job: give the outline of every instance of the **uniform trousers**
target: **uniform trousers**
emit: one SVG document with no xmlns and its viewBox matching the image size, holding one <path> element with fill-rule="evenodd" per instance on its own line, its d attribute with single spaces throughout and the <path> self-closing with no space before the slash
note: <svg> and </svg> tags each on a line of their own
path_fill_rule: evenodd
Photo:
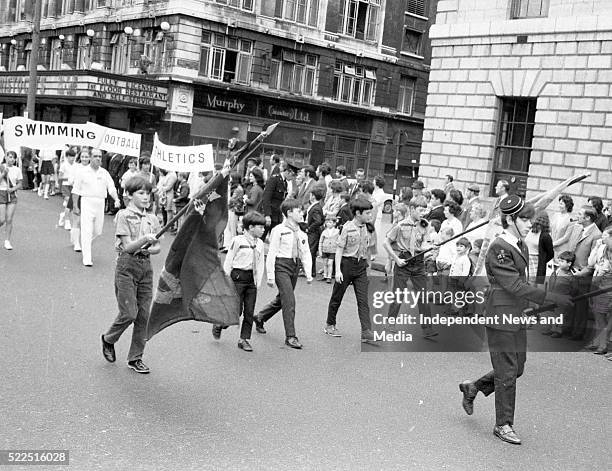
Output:
<svg viewBox="0 0 612 471">
<path fill-rule="evenodd" d="M 295 337 L 295 298 L 294 291 L 298 278 L 299 268 L 301 264 L 298 259 L 288 258 L 276 258 L 275 263 L 275 282 L 278 289 L 278 293 L 275 298 L 260 311 L 259 316 L 264 323 L 275 315 L 278 311 L 282 309 L 282 313 L 286 337 Z"/>
<path fill-rule="evenodd" d="M 133 323 L 133 329 L 132 338 L 127 361 L 133 361 L 142 358 L 146 342 L 146 330 L 152 297 L 153 272 L 149 257 L 135 255 L 123 252 L 118 257 L 115 273 L 115 291 L 119 313 L 114 322 L 104 336 L 105 341 L 112 344 L 116 343 L 125 330 Z"/>
<path fill-rule="evenodd" d="M 526 357 L 527 336 L 524 328 L 517 331 L 506 331 L 488 328 L 486 330 L 493 370 L 483 376 L 475 382 L 476 388 L 486 396 L 495 392 L 496 425 L 501 426 L 506 424 L 513 425 L 514 419 L 516 392 L 516 380 L 523 374 Z"/>
<path fill-rule="evenodd" d="M 352 284 L 357 302 L 358 312 L 362 332 L 367 330 L 371 330 L 371 324 L 368 297 L 368 289 L 369 281 L 367 273 L 367 269 L 368 265 L 365 259 L 359 259 L 352 257 L 342 257 L 340 268 L 343 278 L 343 283 L 334 282 L 332 293 L 328 307 L 327 325 L 336 325 L 336 316 L 346 290 L 350 284 Z"/>
<path fill-rule="evenodd" d="M 232 269 L 231 276 L 239 299 L 240 311 L 243 315 L 243 318 L 240 335 L 240 339 L 251 339 L 253 320 L 255 304 L 256 304 L 257 290 L 254 279 L 252 270 Z"/>
<path fill-rule="evenodd" d="M 103 198 L 89 197 L 81 197 L 80 234 L 82 253 L 82 257 L 83 263 L 92 263 L 92 241 L 97 237 L 102 234 L 104 219 L 104 209 L 105 201 Z"/>
<path fill-rule="evenodd" d="M 408 281 L 411 280 L 415 291 L 420 291 L 425 292 L 427 289 L 427 279 L 424 261 L 420 261 L 409 263 L 402 267 L 395 264 L 393 275 L 393 286 L 392 291 L 395 293 L 397 289 L 404 290 L 408 285 Z M 419 313 L 428 318 L 430 317 L 430 307 L 428 303 L 423 301 L 422 297 L 419 295 L 418 304 Z M 390 304 L 388 313 L 388 317 L 392 317 L 397 318 L 400 310 L 400 304 L 395 302 Z M 403 258 L 400 253 L 400 258 Z"/>
</svg>

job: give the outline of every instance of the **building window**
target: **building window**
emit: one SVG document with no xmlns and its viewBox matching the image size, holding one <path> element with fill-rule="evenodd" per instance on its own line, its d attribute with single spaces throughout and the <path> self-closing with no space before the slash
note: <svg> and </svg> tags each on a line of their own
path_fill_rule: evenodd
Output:
<svg viewBox="0 0 612 471">
<path fill-rule="evenodd" d="M 207 31 L 203 31 L 199 74 L 214 80 L 220 80 L 230 83 L 234 82 L 246 84 L 250 83 L 250 77 L 253 45 L 252 41 L 237 38 L 218 33 L 212 33 Z"/>
<path fill-rule="evenodd" d="M 26 71 L 27 69 L 28 71 L 30 67 L 30 63 L 32 52 L 32 41 L 26 41 L 24 48 L 25 64 Z"/>
<path fill-rule="evenodd" d="M 8 70 L 11 71 L 15 71 L 17 68 L 18 56 L 18 52 L 17 45 L 10 45 L 9 47 Z"/>
<path fill-rule="evenodd" d="M 373 41 L 377 39 L 378 23 L 380 16 L 381 0 L 344 0 L 341 4 L 342 28 L 342 33 L 355 38 Z"/>
<path fill-rule="evenodd" d="M 252 11 L 253 9 L 253 4 L 254 0 L 215 0 L 216 2 L 217 3 L 230 6 L 248 11 Z"/>
<path fill-rule="evenodd" d="M 142 73 L 156 73 L 165 70 L 166 50 L 166 43 L 163 32 L 151 30 L 146 30 L 144 35 L 145 41 L 143 54 L 140 59 L 140 68 Z"/>
<path fill-rule="evenodd" d="M 340 165 L 345 166 L 347 175 L 352 175 L 359 168 L 363 168 L 367 175 L 369 161 L 368 156 L 370 141 L 366 139 L 359 139 L 354 137 L 328 134 L 325 141 L 324 156 L 325 160 L 334 168 Z"/>
<path fill-rule="evenodd" d="M 413 30 L 409 28 L 405 28 L 404 32 L 404 36 L 402 46 L 402 51 L 411 54 L 421 56 L 421 49 L 423 33 L 420 31 Z"/>
<path fill-rule="evenodd" d="M 90 67 L 91 59 L 91 53 L 90 38 L 86 35 L 77 35 L 77 56 L 76 69 L 87 69 Z"/>
<path fill-rule="evenodd" d="M 54 38 L 51 43 L 51 48 L 50 63 L 49 70 L 60 70 L 63 62 L 64 45 L 63 41 L 58 38 Z"/>
<path fill-rule="evenodd" d="M 319 4 L 319 0 L 280 0 L 282 3 L 282 18 L 286 20 L 304 24 L 316 25 L 317 21 Z"/>
<path fill-rule="evenodd" d="M 536 111 L 537 99 L 525 99 L 503 98 L 497 143 L 495 151 L 494 167 L 495 181 L 513 176 L 519 177 L 527 175 L 529 168 Z"/>
<path fill-rule="evenodd" d="M 29 6 L 28 0 L 9 0 L 8 5 L 8 11 L 9 9 L 8 18 L 8 22 L 17 22 L 26 20 L 26 7 Z"/>
<path fill-rule="evenodd" d="M 541 17 L 546 17 L 548 14 L 549 4 L 549 0 L 512 0 L 511 9 L 511 18 L 514 19 Z"/>
<path fill-rule="evenodd" d="M 333 100 L 356 105 L 371 106 L 374 101 L 376 78 L 375 70 L 359 65 L 336 61 L 335 68 L 333 86 Z"/>
<path fill-rule="evenodd" d="M 401 113 L 409 115 L 412 114 L 416 79 L 410 77 L 402 76 L 400 81 L 400 85 L 398 105 L 397 109 Z"/>
<path fill-rule="evenodd" d="M 111 38 L 110 43 L 112 47 L 111 66 L 111 72 L 118 74 L 124 74 L 128 72 L 131 52 L 132 44 L 128 37 L 122 33 L 114 33 Z"/>
<path fill-rule="evenodd" d="M 274 46 L 273 48 L 270 75 L 270 88 L 305 95 L 312 96 L 314 93 L 318 59 L 317 56 L 296 51 L 284 49 Z"/>
<path fill-rule="evenodd" d="M 406 11 L 409 13 L 423 17 L 427 17 L 426 12 L 426 0 L 407 0 L 407 4 Z"/>
</svg>

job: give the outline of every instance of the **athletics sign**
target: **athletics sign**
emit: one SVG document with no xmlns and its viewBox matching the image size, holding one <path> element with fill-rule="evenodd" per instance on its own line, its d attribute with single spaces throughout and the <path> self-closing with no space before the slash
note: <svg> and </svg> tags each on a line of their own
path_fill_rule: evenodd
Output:
<svg viewBox="0 0 612 471">
<path fill-rule="evenodd" d="M 214 157 L 213 148 L 211 144 L 195 146 L 171 146 L 161 143 L 155 133 L 153 149 L 151 157 L 151 164 L 160 168 L 171 171 L 180 172 L 202 172 L 214 170 Z"/>
<path fill-rule="evenodd" d="M 21 147 L 43 150 L 43 149 L 56 150 L 64 149 L 66 145 L 86 146 L 131 156 L 140 156 L 141 135 L 109 128 L 93 123 L 78 124 L 35 121 L 20 117 L 14 117 L 4 120 L 4 135 L 5 145 L 7 149 L 17 150 Z"/>
</svg>

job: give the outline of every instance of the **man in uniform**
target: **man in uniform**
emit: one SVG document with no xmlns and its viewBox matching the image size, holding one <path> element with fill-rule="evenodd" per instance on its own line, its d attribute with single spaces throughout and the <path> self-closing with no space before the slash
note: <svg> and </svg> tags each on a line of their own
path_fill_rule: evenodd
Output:
<svg viewBox="0 0 612 471">
<path fill-rule="evenodd" d="M 531 220 L 535 213 L 533 206 L 526 203 L 517 195 L 509 195 L 500 202 L 501 222 L 504 230 L 490 245 L 485 262 L 486 272 L 491 286 L 485 308 L 487 320 L 486 330 L 493 370 L 474 382 L 465 381 L 458 386 L 463 394 L 463 408 L 468 415 L 473 414 L 473 401 L 480 390 L 486 397 L 495 391 L 496 424 L 493 431 L 495 436 L 508 443 L 517 444 L 522 442 L 513 429 L 517 378 L 523 374 L 526 357 L 526 324 L 504 322 L 503 314 L 517 321 L 528 306 L 528 300 L 541 304 L 546 301 L 561 306 L 571 305 L 570 296 L 553 293 L 548 293 L 543 289 L 531 285 L 527 282 L 528 250 L 523 240 L 532 228 Z M 494 316 L 498 316 L 499 321 L 493 323 Z"/>
<path fill-rule="evenodd" d="M 288 181 L 291 171 L 286 162 L 281 162 L 280 167 L 280 172 L 271 174 L 265 186 L 262 201 L 263 211 L 265 216 L 266 224 L 265 232 L 262 237 L 262 240 L 265 240 L 266 236 L 274 227 L 282 222 L 282 216 L 280 206 L 287 196 L 288 186 Z"/>
</svg>

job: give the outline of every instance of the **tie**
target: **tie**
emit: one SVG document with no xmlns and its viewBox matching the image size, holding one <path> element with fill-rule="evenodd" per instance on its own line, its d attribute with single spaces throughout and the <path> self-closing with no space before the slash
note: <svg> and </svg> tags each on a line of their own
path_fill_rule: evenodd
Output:
<svg viewBox="0 0 612 471">
<path fill-rule="evenodd" d="M 412 226 L 411 230 L 410 243 L 409 249 L 410 249 L 411 256 L 415 256 L 416 244 L 416 230 L 415 232 L 416 227 Z"/>
<path fill-rule="evenodd" d="M 257 284 L 257 261 L 256 244 L 251 246 L 253 255 L 252 254 L 253 259 L 252 262 L 253 276 L 255 284 Z"/>
<path fill-rule="evenodd" d="M 292 253 L 292 257 L 293 259 L 297 259 L 298 257 L 298 235 L 297 231 L 294 231 L 293 234 L 293 240 Z"/>
</svg>

